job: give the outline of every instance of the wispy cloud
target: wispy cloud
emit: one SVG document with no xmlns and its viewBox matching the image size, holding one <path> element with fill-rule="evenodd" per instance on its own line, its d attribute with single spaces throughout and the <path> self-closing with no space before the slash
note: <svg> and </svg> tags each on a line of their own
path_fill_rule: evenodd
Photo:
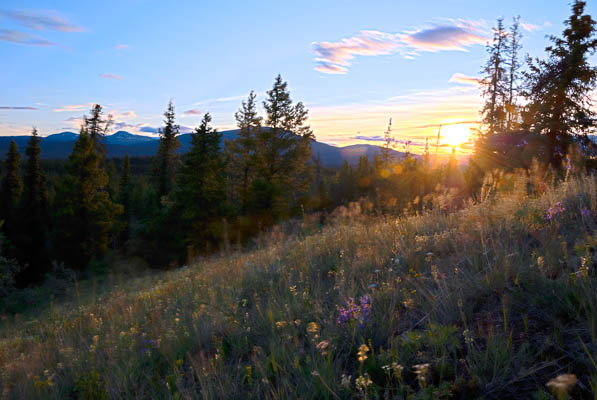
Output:
<svg viewBox="0 0 597 400">
<path fill-rule="evenodd" d="M 487 33 L 484 27 L 484 22 L 461 20 L 446 20 L 440 23 L 431 25 L 424 28 L 396 33 L 389 33 L 377 31 L 362 31 L 358 34 L 349 38 L 344 38 L 336 42 L 313 42 L 313 51 L 316 57 L 316 65 L 315 69 L 321 72 L 331 74 L 345 74 L 355 56 L 375 56 L 399 53 L 406 58 L 412 58 L 422 52 L 453 51 L 466 51 L 470 46 L 487 43 Z"/>
<path fill-rule="evenodd" d="M 126 44 L 116 44 L 118 45 L 114 45 L 114 48 L 118 50 L 126 50 L 130 48 L 130 46 Z"/>
<path fill-rule="evenodd" d="M 0 14 L 18 23 L 23 26 L 36 30 L 44 31 L 45 30 L 65 32 L 81 32 L 85 29 L 72 23 L 65 18 L 52 11 L 41 11 L 37 12 L 29 11 L 2 10 Z"/>
<path fill-rule="evenodd" d="M 93 104 L 94 103 L 89 103 L 87 104 L 67 105 L 62 106 L 58 108 L 53 109 L 54 112 L 76 112 L 85 111 L 89 109 Z"/>
<path fill-rule="evenodd" d="M 45 39 L 32 35 L 28 33 L 10 29 L 0 29 L 0 41 L 4 41 L 13 43 L 18 44 L 22 44 L 36 46 L 42 46 L 44 47 L 57 45 L 55 43 Z"/>
<path fill-rule="evenodd" d="M 120 76 L 115 74 L 103 73 L 99 73 L 98 76 L 105 79 L 120 80 L 124 79 Z"/>
<path fill-rule="evenodd" d="M 39 108 L 28 106 L 0 106 L 0 110 L 36 110 Z"/>
<path fill-rule="evenodd" d="M 200 115 L 201 113 L 200 109 L 190 109 L 183 112 L 183 115 L 190 115 L 188 116 L 195 115 Z"/>
<path fill-rule="evenodd" d="M 470 76 L 460 73 L 454 73 L 449 80 L 450 83 L 457 83 L 467 85 L 477 86 L 481 83 L 482 79 L 482 78 L 474 76 Z"/>
<path fill-rule="evenodd" d="M 201 105 L 215 103 L 228 102 L 241 100 L 247 98 L 248 94 L 244 95 L 239 95 L 235 96 L 225 97 L 212 98 L 199 101 L 193 104 L 196 105 Z"/>
</svg>

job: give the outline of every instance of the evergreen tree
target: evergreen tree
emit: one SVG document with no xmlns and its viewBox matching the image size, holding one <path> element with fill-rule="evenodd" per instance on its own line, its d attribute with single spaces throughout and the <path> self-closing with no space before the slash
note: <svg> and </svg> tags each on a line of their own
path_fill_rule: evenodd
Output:
<svg viewBox="0 0 597 400">
<path fill-rule="evenodd" d="M 572 134 L 579 134 L 585 137 L 592 129 L 594 125 L 593 118 L 595 114 L 592 108 L 593 102 L 590 94 L 595 88 L 597 80 L 597 69 L 590 65 L 588 58 L 597 48 L 597 40 L 594 36 L 596 22 L 588 15 L 584 15 L 585 1 L 575 0 L 572 7 L 572 14 L 565 22 L 566 27 L 561 38 L 551 36 L 552 45 L 547 47 L 548 58 L 544 60 L 529 60 L 529 72 L 525 74 L 528 90 L 525 94 L 529 103 L 525 115 L 525 124 L 535 132 L 548 135 L 549 141 L 549 149 L 550 161 L 554 167 L 560 167 Z"/>
<path fill-rule="evenodd" d="M 48 272 L 50 264 L 47 245 L 48 217 L 48 194 L 46 185 L 47 179 L 40 167 L 41 141 L 36 129 L 33 129 L 32 134 L 25 151 L 27 158 L 24 174 L 24 186 L 20 209 L 19 237 L 17 241 L 19 259 L 22 265 L 28 266 L 24 272 L 27 276 L 23 277 L 28 281 L 38 281 L 43 279 L 44 275 Z"/>
<path fill-rule="evenodd" d="M 262 117 L 258 116 L 256 104 L 256 94 L 252 90 L 247 100 L 242 102 L 241 108 L 235 114 L 235 116 L 239 130 L 238 136 L 236 139 L 226 142 L 226 154 L 229 160 L 228 176 L 232 179 L 233 191 L 232 197 L 239 200 L 241 214 L 245 214 L 247 210 L 248 191 L 255 174 L 254 168 L 255 164 L 256 144 L 256 137 L 261 129 Z"/>
<path fill-rule="evenodd" d="M 507 41 L 507 33 L 504 28 L 503 23 L 503 19 L 499 18 L 497 22 L 497 27 L 493 28 L 494 35 L 492 43 L 487 45 L 487 50 L 490 56 L 483 70 L 484 77 L 481 82 L 483 96 L 485 99 L 485 104 L 482 111 L 483 117 L 483 121 L 486 125 L 486 133 L 493 134 L 500 132 L 504 128 L 505 114 L 503 106 L 506 96 L 505 90 L 506 66 L 505 56 Z"/>
<path fill-rule="evenodd" d="M 66 173 L 59 183 L 56 196 L 56 246 L 60 257 L 69 267 L 81 270 L 87 267 L 92 258 L 101 258 L 108 250 L 111 237 L 117 226 L 115 217 L 122 212 L 122 206 L 113 204 L 106 189 L 108 178 L 101 166 L 102 156 L 96 149 L 94 142 L 84 126 L 70 156 L 66 166 Z"/>
<path fill-rule="evenodd" d="M 14 230 L 17 220 L 16 216 L 18 204 L 22 190 L 22 183 L 20 169 L 20 164 L 21 156 L 19 152 L 18 147 L 15 141 L 11 140 L 9 149 L 6 156 L 5 166 L 6 172 L 0 189 L 1 201 L 1 217 L 4 222 L 4 230 L 9 241 L 14 239 Z"/>
<path fill-rule="evenodd" d="M 520 43 L 522 36 L 520 32 L 520 17 L 516 17 L 510 29 L 506 44 L 506 53 L 508 58 L 506 63 L 507 67 L 506 88 L 507 88 L 504 106 L 503 107 L 506 114 L 505 119 L 506 131 L 509 132 L 515 129 L 518 118 L 518 112 L 516 99 L 519 89 L 520 69 L 519 52 L 522 47 Z"/>
<path fill-rule="evenodd" d="M 309 162 L 311 155 L 311 141 L 315 138 L 309 126 L 305 125 L 308 113 L 301 101 L 293 106 L 287 87 L 287 83 L 278 75 L 271 90 L 267 92 L 268 98 L 263 104 L 267 114 L 266 121 L 267 128 L 261 129 L 257 136 L 257 154 L 256 161 L 257 177 L 253 183 L 254 208 L 266 211 L 275 218 L 289 212 L 291 208 L 297 205 L 300 196 L 307 191 L 311 178 L 311 172 Z"/>
<path fill-rule="evenodd" d="M 160 138 L 160 144 L 155 158 L 154 171 L 154 175 L 156 190 L 160 205 L 163 197 L 168 195 L 172 189 L 173 185 L 175 181 L 176 171 L 180 163 L 180 159 L 176 151 L 181 145 L 178 139 L 179 127 L 175 122 L 175 112 L 173 103 L 171 100 L 164 115 L 165 128 L 159 130 Z"/>
<path fill-rule="evenodd" d="M 122 169 L 119 184 L 118 202 L 122 205 L 123 209 L 122 217 L 123 225 L 120 240 L 123 243 L 128 240 L 130 233 L 131 211 L 131 207 L 132 189 L 130 181 L 130 162 L 128 154 L 126 154 L 123 161 Z"/>
<path fill-rule="evenodd" d="M 221 235 L 214 227 L 221 224 L 222 208 L 225 198 L 225 168 L 224 159 L 219 147 L 222 135 L 210 126 L 212 119 L 210 113 L 205 113 L 200 125 L 192 134 L 191 148 L 185 156 L 179 175 L 175 198 L 175 211 L 182 221 L 181 227 L 185 235 L 184 241 L 194 252 L 206 248 L 209 243 L 216 244 Z"/>
<path fill-rule="evenodd" d="M 88 133 L 93 143 L 96 150 L 102 159 L 102 163 L 106 155 L 106 149 L 104 140 L 112 122 L 111 117 L 104 118 L 102 105 L 94 104 L 91 110 L 91 117 L 84 117 L 85 125 Z"/>
</svg>

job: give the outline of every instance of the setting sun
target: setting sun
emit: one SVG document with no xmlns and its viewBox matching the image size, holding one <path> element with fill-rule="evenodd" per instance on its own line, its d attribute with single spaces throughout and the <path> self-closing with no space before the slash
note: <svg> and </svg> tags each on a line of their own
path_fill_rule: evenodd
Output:
<svg viewBox="0 0 597 400">
<path fill-rule="evenodd" d="M 470 133 L 470 128 L 469 124 L 453 124 L 451 125 L 443 126 L 441 132 L 441 139 L 442 143 L 450 145 L 454 147 L 458 146 L 469 141 L 471 136 Z"/>
</svg>

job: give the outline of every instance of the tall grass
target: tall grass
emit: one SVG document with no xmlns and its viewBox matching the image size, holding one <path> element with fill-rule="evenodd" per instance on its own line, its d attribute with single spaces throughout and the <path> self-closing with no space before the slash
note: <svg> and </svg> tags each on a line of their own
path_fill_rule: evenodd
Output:
<svg viewBox="0 0 597 400">
<path fill-rule="evenodd" d="M 579 380 L 570 395 L 574 398 L 597 398 L 597 343 L 596 320 L 597 294 L 596 257 L 597 178 L 577 177 L 529 197 L 528 177 L 507 178 L 485 192 L 482 202 L 451 213 L 438 211 L 397 219 L 348 215 L 323 228 L 306 224 L 298 235 L 276 231 L 256 249 L 204 259 L 182 269 L 117 285 L 111 291 L 58 305 L 37 319 L 13 319 L 2 322 L 0 341 L 0 391 L 2 398 L 329 398 L 553 398 L 547 382 L 564 373 L 574 374 Z M 560 211 L 546 217 L 557 203 Z"/>
</svg>

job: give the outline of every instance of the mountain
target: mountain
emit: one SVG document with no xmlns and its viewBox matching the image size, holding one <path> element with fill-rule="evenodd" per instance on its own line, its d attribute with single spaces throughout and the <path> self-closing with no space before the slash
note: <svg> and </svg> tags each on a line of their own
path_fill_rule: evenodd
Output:
<svg viewBox="0 0 597 400">
<path fill-rule="evenodd" d="M 119 131 L 104 138 L 108 157 L 122 158 L 127 154 L 132 157 L 140 157 L 155 156 L 159 145 L 159 138 L 132 134 L 125 131 Z M 360 156 L 367 155 L 371 161 L 375 154 L 379 152 L 381 148 L 374 145 L 362 144 L 339 147 L 320 142 L 314 141 L 312 145 L 314 158 L 319 156 L 322 165 L 326 167 L 337 167 L 342 165 L 345 160 L 352 165 L 357 165 Z M 74 142 L 77 140 L 78 134 L 66 131 L 43 137 L 41 142 L 42 158 L 47 159 L 55 159 L 66 158 L 71 153 Z M 21 153 L 23 154 L 30 136 L 0 136 L 0 158 L 4 158 L 11 140 L 15 140 Z M 191 134 L 182 134 L 178 136 L 181 146 L 178 151 L 182 154 L 187 152 L 191 145 Z M 237 137 L 238 129 L 221 132 L 223 140 L 231 140 Z M 402 157 L 403 153 L 392 150 L 394 157 Z"/>
</svg>

